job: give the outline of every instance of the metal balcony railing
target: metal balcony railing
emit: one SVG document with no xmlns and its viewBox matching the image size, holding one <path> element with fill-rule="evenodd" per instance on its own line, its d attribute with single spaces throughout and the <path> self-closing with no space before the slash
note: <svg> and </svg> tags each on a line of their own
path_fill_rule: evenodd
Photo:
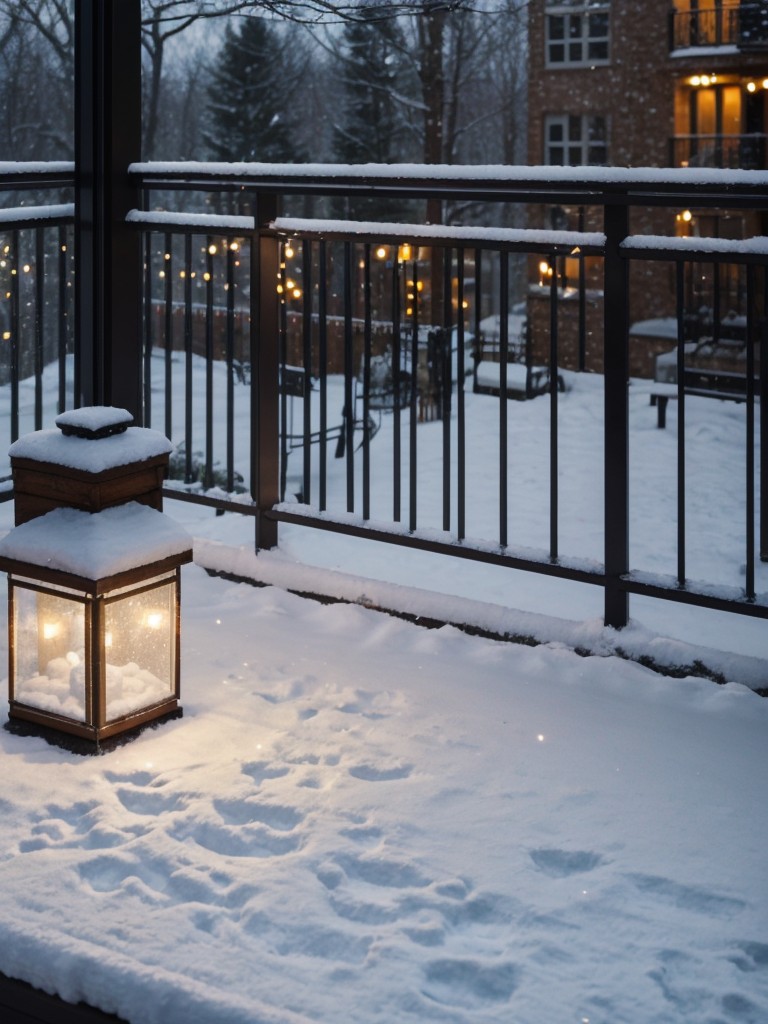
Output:
<svg viewBox="0 0 768 1024">
<path fill-rule="evenodd" d="M 257 547 L 277 545 L 279 523 L 288 522 L 599 586 L 605 593 L 605 622 L 619 627 L 627 622 L 630 593 L 768 617 L 764 560 L 768 557 L 766 422 L 758 413 L 768 396 L 767 323 L 768 247 L 763 239 L 680 238 L 634 234 L 629 224 L 665 207 L 751 215 L 768 207 L 765 173 L 539 168 L 460 169 L 272 167 L 268 165 L 135 164 L 130 172 L 144 200 L 128 217 L 143 267 L 141 372 L 144 422 L 166 432 L 178 447 L 167 496 L 253 516 Z M 631 396 L 649 393 L 630 389 L 629 323 L 636 293 L 629 281 L 637 272 L 668 284 L 659 290 L 659 307 L 677 326 L 677 358 L 685 366 L 690 316 L 706 306 L 716 335 L 721 322 L 738 323 L 744 388 L 739 398 L 744 425 L 743 471 L 732 484 L 744 494 L 743 546 L 722 579 L 691 581 L 688 568 L 697 542 L 687 511 L 691 451 L 685 428 L 685 371 L 673 387 L 679 425 L 677 549 L 668 572 L 631 563 L 628 416 Z M 51 422 L 55 412 L 87 395 L 77 337 L 72 330 L 71 207 L 51 202 L 41 212 L 40 191 L 67 181 L 26 176 L 28 195 L 19 199 L 19 176 L 0 223 L 1 316 L 8 318 L 7 379 L 0 386 L 7 440 Z M 563 456 L 568 395 L 560 391 L 573 326 L 588 324 L 590 378 L 601 382 L 600 428 L 590 443 L 602 456 L 602 543 L 586 554 L 576 526 L 584 515 L 563 501 L 562 483 L 573 471 Z M 415 214 L 411 222 L 337 221 L 327 213 L 339 197 L 347 204 L 390 198 L 431 207 L 468 200 L 497 224 L 501 207 L 529 209 L 525 228 L 430 224 Z M 513 343 L 527 296 L 548 308 L 547 324 L 536 324 L 526 362 L 544 392 L 530 402 L 515 403 Z M 525 486 L 513 474 L 515 439 L 533 402 L 548 404 L 540 479 Z M 493 321 L 498 387 L 475 395 L 469 382 L 488 318 Z M 540 504 L 548 538 L 542 549 L 520 547 L 514 508 L 528 498 Z M 421 484 L 424 430 L 439 435 L 440 486 L 426 495 Z M 590 265 L 586 287 L 562 287 L 559 273 L 542 285 L 539 268 L 563 266 L 566 260 Z M 596 230 L 548 230 L 553 205 L 580 214 Z M 493 465 L 495 502 L 477 501 Z M 384 506 L 372 486 L 387 478 L 389 498 Z M 110 338 L 103 337 L 101 358 L 110 358 Z M 674 281 L 667 307 L 663 292 Z"/>
<path fill-rule="evenodd" d="M 761 49 L 768 46 L 768 5 L 764 2 L 743 2 L 738 5 L 715 3 L 685 11 L 672 11 L 670 15 L 670 50 L 706 47 L 736 46 L 742 49 Z"/>
<path fill-rule="evenodd" d="M 767 155 L 766 142 L 767 136 L 763 133 L 751 133 L 742 135 L 687 135 L 677 136 L 671 140 L 671 165 L 677 167 L 704 167 L 751 170 L 762 170 L 766 168 L 766 159 Z"/>
</svg>

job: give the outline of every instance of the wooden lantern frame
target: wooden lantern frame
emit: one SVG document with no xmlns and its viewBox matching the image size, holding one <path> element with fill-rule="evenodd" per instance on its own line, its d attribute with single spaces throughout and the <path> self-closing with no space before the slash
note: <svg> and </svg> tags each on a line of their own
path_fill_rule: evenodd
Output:
<svg viewBox="0 0 768 1024">
<path fill-rule="evenodd" d="M 91 579 L 12 558 L 0 557 L 0 568 L 8 573 L 9 683 L 9 719 L 15 719 L 91 741 L 97 745 L 103 740 L 134 730 L 153 720 L 180 716 L 180 566 L 191 560 L 191 550 L 98 579 Z M 27 704 L 17 698 L 16 664 L 18 656 L 16 630 L 16 590 L 23 590 L 65 599 L 83 606 L 85 643 L 85 717 L 83 721 Z M 171 646 L 171 684 L 167 697 L 111 720 L 107 721 L 106 647 L 105 620 L 108 607 L 122 600 L 169 586 L 173 586 L 172 617 L 167 636 Z"/>
</svg>

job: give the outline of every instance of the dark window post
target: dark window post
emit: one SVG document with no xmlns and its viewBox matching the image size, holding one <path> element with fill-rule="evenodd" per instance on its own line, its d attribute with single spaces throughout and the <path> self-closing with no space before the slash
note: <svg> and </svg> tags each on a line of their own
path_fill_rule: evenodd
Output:
<svg viewBox="0 0 768 1024">
<path fill-rule="evenodd" d="M 620 246 L 628 231 L 628 206 L 607 205 L 605 209 L 604 331 L 605 480 L 604 486 L 605 518 L 605 625 L 620 629 L 628 623 L 628 593 L 621 585 L 621 577 L 629 571 L 629 529 L 628 470 L 629 448 L 628 385 L 629 271 L 628 260 L 621 255 Z"/>
<path fill-rule="evenodd" d="M 277 547 L 278 523 L 269 517 L 269 510 L 280 501 L 279 432 L 279 302 L 277 288 L 279 269 L 279 240 L 268 225 L 278 214 L 277 196 L 258 194 L 255 203 L 255 227 L 251 255 L 251 292 L 252 310 L 250 330 L 251 392 L 251 421 L 253 425 L 251 485 L 252 497 L 257 506 L 255 550 Z"/>
<path fill-rule="evenodd" d="M 126 212 L 139 205 L 137 190 L 129 179 L 128 166 L 141 157 L 141 0 L 76 0 L 75 106 L 76 208 L 75 235 L 76 278 L 75 328 L 79 362 L 80 394 L 75 396 L 76 403 L 116 405 L 127 409 L 142 423 L 141 357 L 142 343 L 141 299 L 142 269 L 140 233 L 126 224 Z"/>
</svg>

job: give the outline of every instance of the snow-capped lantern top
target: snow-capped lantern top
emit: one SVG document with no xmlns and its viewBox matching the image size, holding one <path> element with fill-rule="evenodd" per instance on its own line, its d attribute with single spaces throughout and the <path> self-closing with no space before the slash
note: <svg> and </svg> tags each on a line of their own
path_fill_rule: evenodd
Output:
<svg viewBox="0 0 768 1024">
<path fill-rule="evenodd" d="M 168 470 L 169 456 L 173 446 L 163 433 L 151 429 L 133 426 L 133 416 L 125 409 L 106 406 L 93 406 L 68 411 L 56 417 L 56 427 L 26 434 L 13 443 L 9 449 L 14 483 L 16 526 L 61 506 L 94 512 L 135 500 L 162 512 L 162 485 Z"/>
<path fill-rule="evenodd" d="M 64 435 L 79 437 L 85 439 L 98 439 L 125 432 L 134 421 L 132 414 L 124 409 L 106 406 L 92 406 L 68 411 L 57 416 L 55 422 Z"/>
</svg>

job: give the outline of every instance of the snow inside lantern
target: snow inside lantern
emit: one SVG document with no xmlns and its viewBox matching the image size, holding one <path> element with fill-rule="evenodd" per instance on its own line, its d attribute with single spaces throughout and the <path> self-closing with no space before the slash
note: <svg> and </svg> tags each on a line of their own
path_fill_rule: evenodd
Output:
<svg viewBox="0 0 768 1024">
<path fill-rule="evenodd" d="M 91 512 L 75 507 L 58 507 L 19 524 L 0 543 L 0 568 L 9 574 L 9 725 L 23 732 L 31 725 L 91 741 L 98 747 L 101 741 L 135 729 L 151 721 L 179 715 L 180 566 L 192 559 L 189 534 L 156 509 L 133 500 Z M 99 446 L 115 435 L 98 431 L 92 435 L 65 437 L 75 443 L 75 454 L 62 459 L 76 464 L 81 475 L 83 462 L 93 463 L 101 479 L 104 473 L 105 452 L 79 451 L 77 445 Z M 139 433 L 139 460 L 156 457 L 154 440 Z M 60 441 L 40 445 L 39 436 L 29 435 L 48 459 L 53 451 L 61 468 Z M 125 460 L 124 442 L 120 442 L 118 461 Z"/>
</svg>

